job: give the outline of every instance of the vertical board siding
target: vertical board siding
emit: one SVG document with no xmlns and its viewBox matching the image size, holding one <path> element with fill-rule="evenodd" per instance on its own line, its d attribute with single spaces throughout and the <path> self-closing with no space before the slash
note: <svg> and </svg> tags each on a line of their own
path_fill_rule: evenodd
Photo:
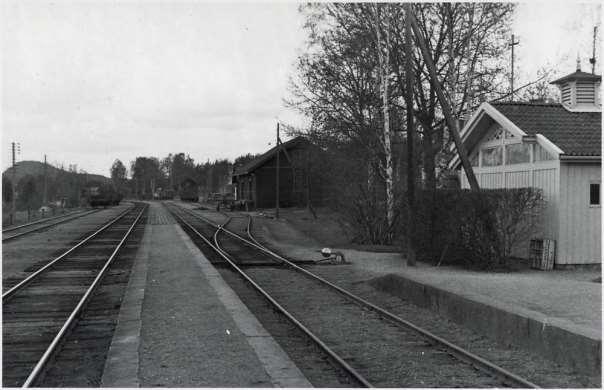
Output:
<svg viewBox="0 0 604 390">
<path fill-rule="evenodd" d="M 558 168 L 548 168 L 546 169 L 537 169 L 533 170 L 533 182 L 532 187 L 541 189 L 546 203 L 545 208 L 542 213 L 541 238 L 557 240 L 558 226 L 558 206 L 559 200 L 557 188 L 558 174 Z"/>
<path fill-rule="evenodd" d="M 530 171 L 525 170 L 523 171 L 519 171 L 505 172 L 505 188 L 523 188 L 530 187 Z"/>
<path fill-rule="evenodd" d="M 504 174 L 500 172 L 495 173 L 482 173 L 480 176 L 480 188 L 488 188 L 492 189 L 499 188 L 504 188 L 504 182 L 502 179 Z"/>
<path fill-rule="evenodd" d="M 601 207 L 589 206 L 589 184 L 601 182 L 601 165 L 573 164 L 562 164 L 561 169 L 560 198 L 560 223 L 559 248 L 556 263 L 563 264 L 578 264 L 601 263 Z"/>
<path fill-rule="evenodd" d="M 525 188 L 531 186 L 531 179 L 530 181 L 531 171 L 529 170 L 523 170 L 521 171 L 512 171 L 504 173 L 505 177 L 505 188 Z M 523 258 L 527 258 L 529 254 L 529 250 L 530 240 L 533 237 L 525 237 L 517 243 L 512 250 L 512 255 L 516 257 Z M 536 232 L 536 234 L 540 234 L 543 232 Z M 531 223 L 528 220 L 527 223 Z"/>
<path fill-rule="evenodd" d="M 526 258 L 528 255 L 528 249 L 530 238 L 544 238 L 558 240 L 558 205 L 559 199 L 558 192 L 559 170 L 557 166 L 558 160 L 545 163 L 531 164 L 527 167 L 525 163 L 522 170 L 511 170 L 519 168 L 512 165 L 506 166 L 502 166 L 500 172 L 485 172 L 480 168 L 474 168 L 481 188 L 519 188 L 532 187 L 541 189 L 543 192 L 545 204 L 538 230 L 534 233 L 533 237 L 527 237 L 527 239 L 517 244 L 513 249 L 513 256 Z M 462 188 L 469 188 L 469 184 L 463 170 L 460 175 Z"/>
</svg>

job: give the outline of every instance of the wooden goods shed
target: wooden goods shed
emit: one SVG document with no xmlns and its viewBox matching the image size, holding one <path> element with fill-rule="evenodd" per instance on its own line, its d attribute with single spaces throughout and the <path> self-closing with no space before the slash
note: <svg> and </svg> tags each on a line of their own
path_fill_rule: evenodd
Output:
<svg viewBox="0 0 604 390">
<path fill-rule="evenodd" d="M 308 206 L 309 202 L 314 205 L 319 205 L 321 197 L 319 183 L 310 176 L 314 148 L 304 137 L 297 137 L 282 143 L 279 149 L 279 191 L 280 207 L 303 206 Z M 276 204 L 276 160 L 278 148 L 274 147 L 260 156 L 242 166 L 234 168 L 232 181 L 235 188 L 235 198 L 240 201 L 245 200 L 251 207 L 260 208 L 273 208 Z"/>
</svg>

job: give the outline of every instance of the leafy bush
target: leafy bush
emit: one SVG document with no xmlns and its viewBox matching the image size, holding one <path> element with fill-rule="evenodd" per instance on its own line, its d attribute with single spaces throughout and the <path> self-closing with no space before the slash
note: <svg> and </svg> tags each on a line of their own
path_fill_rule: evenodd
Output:
<svg viewBox="0 0 604 390">
<path fill-rule="evenodd" d="M 410 237 L 414 244 L 418 259 L 436 264 L 445 261 L 450 264 L 459 264 L 470 268 L 483 269 L 505 268 L 515 246 L 535 233 L 540 221 L 540 215 L 544 205 L 541 191 L 533 188 L 483 190 L 477 193 L 465 190 L 441 190 L 421 193 L 417 202 L 414 228 Z"/>
<path fill-rule="evenodd" d="M 341 224 L 346 226 L 352 243 L 364 244 L 390 245 L 397 235 L 396 228 L 400 225 L 393 223 L 391 227 L 387 220 L 386 201 L 384 180 L 379 174 L 379 165 L 374 158 L 361 146 L 348 142 L 332 142 L 321 139 L 316 144 L 330 145 L 328 153 L 317 153 L 312 156 L 311 177 L 321 182 L 322 203 L 342 216 Z M 316 192 L 315 188 L 311 183 L 311 192 Z M 394 220 L 398 220 L 398 213 L 394 214 Z"/>
<path fill-rule="evenodd" d="M 399 214 L 395 214 L 395 221 L 392 226 L 389 226 L 386 216 L 386 202 L 380 198 L 373 192 L 368 191 L 360 185 L 358 191 L 350 202 L 351 206 L 346 214 L 350 220 L 350 224 L 355 228 L 353 235 L 352 242 L 359 244 L 370 244 L 391 245 L 394 234 L 394 229 L 396 226 L 396 220 Z"/>
</svg>

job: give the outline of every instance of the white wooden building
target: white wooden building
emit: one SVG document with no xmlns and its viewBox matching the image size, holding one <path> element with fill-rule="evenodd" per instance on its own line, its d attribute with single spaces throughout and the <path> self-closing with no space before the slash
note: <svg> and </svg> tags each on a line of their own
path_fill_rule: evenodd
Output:
<svg viewBox="0 0 604 390">
<path fill-rule="evenodd" d="M 561 103 L 483 103 L 462 129 L 461 136 L 467 148 L 479 185 L 483 188 L 509 188 L 534 187 L 542 189 L 547 205 L 544 211 L 542 230 L 538 237 L 556 240 L 556 255 L 555 264 L 558 268 L 574 264 L 601 264 L 601 143 L 602 133 L 600 90 L 601 76 L 578 71 L 551 83 L 559 86 L 561 94 Z M 450 164 L 450 168 L 459 170 L 461 188 L 470 188 L 459 161 L 456 157 Z M 526 242 L 515 252 L 523 257 L 529 256 Z"/>
</svg>

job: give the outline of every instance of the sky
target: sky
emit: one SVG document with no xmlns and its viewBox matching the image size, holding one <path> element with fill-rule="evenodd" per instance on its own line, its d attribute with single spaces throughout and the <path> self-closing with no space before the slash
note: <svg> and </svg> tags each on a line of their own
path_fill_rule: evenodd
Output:
<svg viewBox="0 0 604 390">
<path fill-rule="evenodd" d="M 108 175 L 111 164 L 118 157 L 127 167 L 136 156 L 166 157 L 169 153 L 185 152 L 198 162 L 220 158 L 233 158 L 248 153 L 260 153 L 274 145 L 276 120 L 302 127 L 307 121 L 282 102 L 288 95 L 288 78 L 294 74 L 296 57 L 304 50 L 306 37 L 296 1 L 227 3 L 150 1 L 2 1 L 2 112 L 2 169 L 9 167 L 11 142 L 20 142 L 21 150 L 18 160 L 43 160 L 45 153 L 50 163 L 75 164 L 86 172 Z M 601 18 L 601 7 L 596 3 L 581 4 L 574 2 L 532 2 L 519 4 L 512 29 L 521 43 L 516 47 L 518 83 L 533 79 L 541 66 L 555 66 L 562 75 L 575 71 L 577 49 L 582 59 L 582 70 L 589 70 L 593 25 Z"/>
</svg>

